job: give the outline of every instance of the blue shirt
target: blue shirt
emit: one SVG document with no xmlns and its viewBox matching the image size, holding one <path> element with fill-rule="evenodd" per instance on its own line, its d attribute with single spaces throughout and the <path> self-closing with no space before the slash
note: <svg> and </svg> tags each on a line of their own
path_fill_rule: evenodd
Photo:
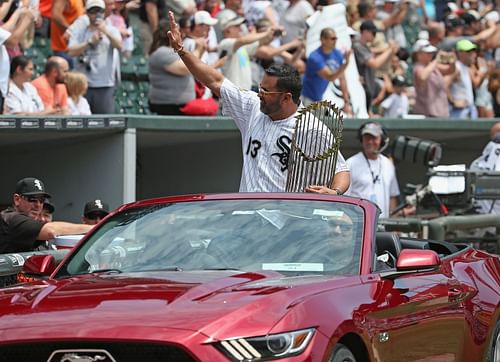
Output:
<svg viewBox="0 0 500 362">
<path fill-rule="evenodd" d="M 303 79 L 303 83 L 302 94 L 306 97 L 314 101 L 320 101 L 328 85 L 329 81 L 318 75 L 318 72 L 326 66 L 330 68 L 332 71 L 336 71 L 343 63 L 343 56 L 340 50 L 334 48 L 330 53 L 326 54 L 322 52 L 321 48 L 318 48 L 310 54 L 307 60 L 306 70 Z"/>
</svg>

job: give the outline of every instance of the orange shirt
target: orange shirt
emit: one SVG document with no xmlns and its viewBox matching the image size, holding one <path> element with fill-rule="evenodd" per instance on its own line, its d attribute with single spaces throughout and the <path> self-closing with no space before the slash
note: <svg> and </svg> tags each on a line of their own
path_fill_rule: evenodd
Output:
<svg viewBox="0 0 500 362">
<path fill-rule="evenodd" d="M 63 36 L 65 31 L 60 27 L 56 23 L 52 16 L 51 27 L 51 46 L 52 50 L 56 51 L 65 52 L 67 49 L 67 40 Z M 63 15 L 68 24 L 72 24 L 78 17 L 84 14 L 84 5 L 82 0 L 66 0 L 66 5 L 64 10 Z"/>
<path fill-rule="evenodd" d="M 51 18 L 52 2 L 52 0 L 40 0 L 39 3 L 39 11 L 42 16 L 46 17 Z"/>
<path fill-rule="evenodd" d="M 45 109 L 53 109 L 57 107 L 62 108 L 67 108 L 67 100 L 68 96 L 66 86 L 63 84 L 56 84 L 55 88 L 52 88 L 47 79 L 45 75 L 42 75 L 32 81 L 32 84 L 36 89 L 45 106 Z"/>
</svg>

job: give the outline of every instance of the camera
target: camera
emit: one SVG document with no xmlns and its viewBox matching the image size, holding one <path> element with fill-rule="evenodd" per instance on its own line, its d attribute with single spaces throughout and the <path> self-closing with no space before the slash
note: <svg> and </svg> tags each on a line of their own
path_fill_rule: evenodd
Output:
<svg viewBox="0 0 500 362">
<path fill-rule="evenodd" d="M 442 52 L 444 53 L 440 53 L 438 58 L 438 62 L 444 64 L 450 64 L 454 63 L 456 59 L 454 54 L 452 53 L 446 53 Z"/>
<path fill-rule="evenodd" d="M 275 37 L 279 37 L 283 35 L 283 31 L 280 29 L 276 29 L 278 30 L 274 30 L 273 35 Z"/>
<path fill-rule="evenodd" d="M 78 58 L 78 62 L 85 67 L 86 71 L 90 72 L 91 71 L 90 58 L 87 54 L 83 54 Z"/>
</svg>

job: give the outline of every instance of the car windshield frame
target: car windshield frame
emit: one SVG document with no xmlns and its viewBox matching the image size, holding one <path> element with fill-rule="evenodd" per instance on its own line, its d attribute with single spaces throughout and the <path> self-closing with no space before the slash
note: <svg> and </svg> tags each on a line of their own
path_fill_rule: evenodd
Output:
<svg viewBox="0 0 500 362">
<path fill-rule="evenodd" d="M 365 222 L 365 211 L 360 205 L 328 200 L 254 199 L 230 199 L 226 200 L 213 200 L 170 202 L 162 202 L 127 208 L 111 216 L 80 245 L 68 257 L 54 275 L 55 279 L 95 273 L 124 273 L 164 271 L 233 270 L 243 272 L 272 271 L 288 275 L 326 274 L 331 275 L 354 275 L 359 274 Z"/>
</svg>

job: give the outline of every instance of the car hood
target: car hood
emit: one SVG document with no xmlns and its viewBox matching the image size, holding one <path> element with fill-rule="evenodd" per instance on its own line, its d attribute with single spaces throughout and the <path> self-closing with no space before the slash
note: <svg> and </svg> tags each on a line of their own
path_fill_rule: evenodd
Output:
<svg viewBox="0 0 500 362">
<path fill-rule="evenodd" d="M 354 282 L 352 278 L 323 276 L 285 277 L 276 272 L 240 273 L 225 271 L 198 272 L 163 272 L 89 275 L 60 280 L 41 281 L 4 289 L 0 293 L 0 337 L 2 341 L 36 338 L 37 330 L 53 338 L 82 338 L 99 335 L 109 335 L 111 329 L 115 331 L 125 328 L 175 329 L 199 332 L 216 339 L 224 338 L 239 325 L 250 333 L 262 330 L 263 326 L 270 328 L 293 306 L 311 295 L 335 288 L 340 288 Z"/>
</svg>

